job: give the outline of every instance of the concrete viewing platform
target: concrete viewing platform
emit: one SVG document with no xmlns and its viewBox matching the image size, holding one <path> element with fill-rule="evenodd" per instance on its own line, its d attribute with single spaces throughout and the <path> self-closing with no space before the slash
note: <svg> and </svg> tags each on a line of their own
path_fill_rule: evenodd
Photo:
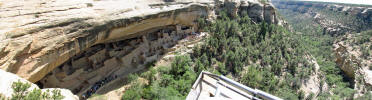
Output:
<svg viewBox="0 0 372 100">
<path fill-rule="evenodd" d="M 280 98 L 267 93 L 257 89 L 253 89 L 241 84 L 226 77 L 221 75 L 217 75 L 206 72 L 203 71 L 193 85 L 192 88 L 187 97 L 186 100 L 224 100 L 228 99 L 235 100 L 262 100 L 260 99 L 267 100 L 284 100 Z"/>
</svg>

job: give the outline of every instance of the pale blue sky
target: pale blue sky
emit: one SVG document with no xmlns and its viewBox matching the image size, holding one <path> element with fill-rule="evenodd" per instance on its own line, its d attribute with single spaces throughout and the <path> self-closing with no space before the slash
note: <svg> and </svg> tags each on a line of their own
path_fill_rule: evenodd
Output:
<svg viewBox="0 0 372 100">
<path fill-rule="evenodd" d="M 372 5 L 372 0 L 302 0 L 305 1 L 316 1 L 329 2 L 333 2 L 344 3 L 359 4 L 365 4 Z"/>
</svg>

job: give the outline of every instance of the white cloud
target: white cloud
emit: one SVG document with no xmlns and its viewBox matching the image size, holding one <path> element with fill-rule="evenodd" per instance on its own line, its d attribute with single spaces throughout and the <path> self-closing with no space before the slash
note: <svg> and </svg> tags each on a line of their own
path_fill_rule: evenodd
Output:
<svg viewBox="0 0 372 100">
<path fill-rule="evenodd" d="M 361 4 L 372 5 L 372 0 L 302 0 L 305 1 L 316 1 L 327 2 L 331 2 L 344 3 L 357 4 Z"/>
</svg>

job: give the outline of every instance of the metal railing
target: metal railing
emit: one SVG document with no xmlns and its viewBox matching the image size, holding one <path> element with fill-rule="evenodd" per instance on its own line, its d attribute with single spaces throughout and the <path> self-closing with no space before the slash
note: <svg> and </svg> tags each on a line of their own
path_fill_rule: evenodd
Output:
<svg viewBox="0 0 372 100">
<path fill-rule="evenodd" d="M 216 91 L 215 95 L 218 96 L 220 93 L 219 89 L 218 91 L 218 87 L 219 85 L 223 85 L 225 87 L 229 87 L 227 86 L 222 84 L 220 81 L 223 81 L 228 84 L 235 87 L 236 88 L 242 91 L 247 92 L 247 93 L 253 95 L 251 96 L 245 96 L 248 97 L 254 100 L 260 100 L 260 98 L 264 99 L 265 100 L 284 100 L 280 98 L 270 94 L 257 89 L 253 89 L 244 85 L 241 84 L 222 75 L 216 75 L 208 72 L 202 71 L 195 83 L 193 84 L 192 88 L 195 89 L 196 89 L 199 83 L 203 80 L 203 76 L 206 75 L 211 76 L 209 77 L 213 77 L 217 79 L 218 79 L 218 85 L 216 89 Z M 244 94 L 240 93 L 238 93 L 242 95 Z M 228 88 L 231 89 L 233 88 Z"/>
</svg>

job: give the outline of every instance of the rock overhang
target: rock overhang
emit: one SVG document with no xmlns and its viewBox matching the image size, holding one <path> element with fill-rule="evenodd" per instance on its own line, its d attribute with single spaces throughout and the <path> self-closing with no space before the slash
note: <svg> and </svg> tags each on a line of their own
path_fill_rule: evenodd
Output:
<svg viewBox="0 0 372 100">
<path fill-rule="evenodd" d="M 5 29 L 6 33 L 1 34 L 0 53 L 0 68 L 18 75 L 32 82 L 38 81 L 58 66 L 65 62 L 72 57 L 90 47 L 97 44 L 114 42 L 133 37 L 147 30 L 159 27 L 178 24 L 188 26 L 196 26 L 195 19 L 202 17 L 209 17 L 215 9 L 219 9 L 219 6 L 224 3 L 207 0 L 198 1 L 166 3 L 158 1 L 153 1 L 146 3 L 141 7 L 136 4 L 147 0 L 139 0 L 132 5 L 124 4 L 123 6 L 127 5 L 129 7 L 120 7 L 123 1 L 119 1 L 115 3 L 115 1 L 96 1 L 100 3 L 93 3 L 78 1 L 76 6 L 68 7 L 64 10 L 59 8 L 44 15 L 44 13 L 31 13 L 40 16 L 35 19 L 45 18 L 47 22 L 42 20 L 30 23 L 20 23 L 20 25 L 9 28 L 13 30 Z M 273 21 L 274 24 L 280 24 L 277 17 L 272 5 L 262 4 L 254 0 L 243 0 L 239 1 L 229 1 L 236 2 L 231 4 L 239 4 L 245 2 L 241 5 L 234 6 L 235 11 L 247 10 L 251 18 L 266 21 Z M 51 17 L 45 17 L 49 14 L 56 14 L 52 12 L 57 12 L 61 11 L 67 14 L 70 9 L 72 13 L 79 11 L 79 7 L 82 7 L 83 11 L 88 11 L 80 16 L 60 15 L 55 18 Z M 105 8 L 104 4 L 111 4 L 114 6 Z M 21 14 L 20 17 L 29 18 L 29 15 Z M 254 10 L 254 5 L 261 6 Z M 235 7 L 246 7 L 246 9 L 240 9 Z M 6 19 L 10 16 L 5 16 L 0 18 Z M 92 5 L 89 7 L 84 7 L 84 5 Z M 0 29 L 2 33 L 5 31 Z M 118 7 L 117 10 L 113 8 Z"/>
<path fill-rule="evenodd" d="M 1 60 L 2 65 L 1 68 L 17 74 L 26 79 L 32 82 L 35 82 L 39 80 L 49 72 L 56 67 L 74 55 L 93 45 L 103 43 L 118 41 L 123 39 L 127 36 L 135 34 L 152 28 L 170 25 L 182 24 L 183 25 L 195 25 L 194 19 L 207 15 L 209 7 L 201 4 L 192 3 L 176 8 L 153 12 L 146 15 L 141 15 L 130 17 L 108 19 L 90 18 L 92 17 L 84 18 L 75 18 L 64 20 L 60 22 L 41 26 L 36 28 L 27 29 L 13 33 L 14 34 L 19 34 L 21 35 L 7 36 L 6 39 L 2 40 L 2 50 L 0 51 L 4 56 Z M 52 32 L 57 32 L 53 34 L 47 34 Z"/>
</svg>

